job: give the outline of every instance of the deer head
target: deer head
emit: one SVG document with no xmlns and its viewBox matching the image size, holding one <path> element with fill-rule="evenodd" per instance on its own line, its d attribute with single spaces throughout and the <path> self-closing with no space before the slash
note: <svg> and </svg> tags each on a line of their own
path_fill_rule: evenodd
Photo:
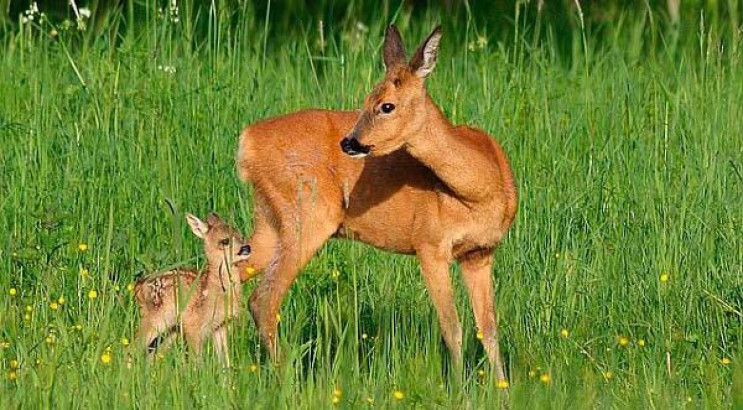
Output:
<svg viewBox="0 0 743 410">
<path fill-rule="evenodd" d="M 209 213 L 206 223 L 190 213 L 185 216 L 192 231 L 195 235 L 203 240 L 205 252 L 209 266 L 231 269 L 235 264 L 247 260 L 251 253 L 251 249 L 240 233 L 227 224 L 215 213 Z"/>
<path fill-rule="evenodd" d="M 402 148 L 408 139 L 420 132 L 429 117 L 426 108 L 427 94 L 424 82 L 425 78 L 431 73 L 435 66 L 442 31 L 438 25 L 418 48 L 411 60 L 407 62 L 404 46 L 399 32 L 393 24 L 387 28 L 384 46 L 384 63 L 386 67 L 386 75 L 365 99 L 363 110 L 356 124 L 348 136 L 341 141 L 341 148 L 347 154 L 353 157 L 363 157 L 369 154 L 376 156 L 388 154 Z"/>
</svg>

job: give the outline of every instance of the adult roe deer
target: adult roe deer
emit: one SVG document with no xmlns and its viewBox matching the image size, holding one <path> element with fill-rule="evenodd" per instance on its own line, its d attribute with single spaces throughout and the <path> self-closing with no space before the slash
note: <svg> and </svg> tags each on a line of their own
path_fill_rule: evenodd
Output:
<svg viewBox="0 0 743 410">
<path fill-rule="evenodd" d="M 252 264 L 265 272 L 250 299 L 250 308 L 262 340 L 273 358 L 276 354 L 277 313 L 283 298 L 299 271 L 330 237 L 352 238 L 392 252 L 418 255 L 424 281 L 437 311 L 443 336 L 455 363 L 461 363 L 461 328 L 454 303 L 449 268 L 454 259 L 459 262 L 483 345 L 500 381 L 506 379 L 500 354 L 491 275 L 494 249 L 504 237 L 516 214 L 517 196 L 513 175 L 505 154 L 497 142 L 481 131 L 465 126 L 452 126 L 425 91 L 424 80 L 434 69 L 441 33 L 437 26 L 407 63 L 401 36 L 395 26 L 388 26 L 384 46 L 385 77 L 366 98 L 363 112 L 308 110 L 263 121 L 250 126 L 241 133 L 237 155 L 237 171 L 240 179 L 253 184 L 255 197 L 255 231 L 249 241 L 253 249 Z"/>
<path fill-rule="evenodd" d="M 213 335 L 215 351 L 222 362 L 229 368 L 229 360 L 226 329 L 227 321 L 237 315 L 240 309 L 241 291 L 240 275 L 236 265 L 245 261 L 249 257 L 251 249 L 238 232 L 228 225 L 218 215 L 211 213 L 205 222 L 188 213 L 187 220 L 193 233 L 203 240 L 208 264 L 201 275 L 194 269 L 177 269 L 141 278 L 135 283 L 134 294 L 142 316 L 137 338 L 138 345 L 148 349 L 149 355 L 154 354 L 156 338 L 164 334 L 163 348 L 168 347 L 182 331 L 190 348 L 198 355 L 204 340 Z"/>
</svg>

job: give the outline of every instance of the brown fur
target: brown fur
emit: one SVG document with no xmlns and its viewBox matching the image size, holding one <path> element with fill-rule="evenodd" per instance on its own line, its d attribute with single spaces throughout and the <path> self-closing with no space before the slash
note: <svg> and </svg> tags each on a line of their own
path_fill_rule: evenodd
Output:
<svg viewBox="0 0 743 410">
<path fill-rule="evenodd" d="M 204 339 L 214 337 L 214 348 L 221 361 L 229 367 L 226 326 L 228 320 L 237 316 L 241 297 L 240 275 L 236 266 L 248 257 L 239 251 L 245 243 L 241 235 L 212 213 L 205 223 L 190 215 L 188 219 L 194 233 L 203 238 L 208 265 L 200 275 L 195 269 L 178 269 L 156 274 L 139 279 L 135 284 L 134 293 L 141 315 L 141 322 L 136 341 L 151 354 L 156 350 L 150 347 L 161 334 L 164 339 L 159 348 L 167 348 L 181 331 L 190 347 L 198 356 Z"/>
<path fill-rule="evenodd" d="M 250 300 L 250 307 L 263 341 L 271 354 L 275 356 L 276 315 L 283 297 L 299 271 L 320 247 L 332 236 L 355 239 L 389 251 L 417 255 L 420 260 L 424 279 L 438 312 L 444 337 L 456 362 L 460 362 L 461 336 L 449 275 L 449 265 L 456 260 L 460 262 L 478 327 L 483 334 L 483 344 L 501 379 L 505 377 L 499 352 L 491 273 L 493 250 L 505 236 L 515 216 L 517 201 L 514 179 L 506 156 L 496 141 L 481 131 L 465 126 L 452 126 L 426 93 L 423 79 L 434 67 L 439 36 L 438 27 L 416 53 L 414 65 L 395 60 L 405 56 L 396 30 L 389 30 L 385 48 L 386 75 L 367 98 L 362 112 L 307 110 L 258 122 L 245 129 L 240 137 L 237 155 L 237 172 L 242 181 L 253 183 L 256 199 L 255 232 L 249 241 L 254 248 L 254 267 L 266 270 Z M 340 143 L 345 137 L 370 147 L 370 155 L 364 160 L 351 158 L 341 150 Z M 390 116 L 380 112 L 383 103 L 394 103 L 396 108 Z"/>
</svg>

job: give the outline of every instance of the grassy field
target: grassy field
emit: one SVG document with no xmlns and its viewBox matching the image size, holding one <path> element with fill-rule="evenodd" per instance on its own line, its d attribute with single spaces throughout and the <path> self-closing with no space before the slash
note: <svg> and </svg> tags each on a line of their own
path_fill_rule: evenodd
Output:
<svg viewBox="0 0 743 410">
<path fill-rule="evenodd" d="M 211 352 L 199 362 L 187 359 L 181 344 L 150 365 L 138 358 L 131 369 L 125 365 L 126 349 L 139 322 L 129 286 L 137 275 L 175 265 L 203 264 L 199 242 L 188 230 L 183 214 L 216 211 L 248 233 L 251 228 L 251 191 L 234 176 L 234 153 L 240 128 L 258 119 L 307 107 L 355 109 L 382 73 L 380 46 L 384 25 L 394 17 L 411 49 L 438 20 L 445 23 L 441 54 L 428 91 L 455 123 L 475 124 L 497 138 L 511 158 L 521 197 L 517 221 L 496 256 L 497 306 L 510 378 L 512 406 L 519 408 L 702 408 L 743 406 L 743 104 L 743 55 L 700 27 L 697 39 L 648 51 L 642 37 L 647 21 L 626 23 L 598 45 L 590 34 L 576 33 L 568 51 L 515 29 L 510 41 L 501 40 L 479 25 L 448 21 L 444 13 L 420 16 L 384 7 L 358 24 L 354 14 L 324 24 L 322 35 L 309 15 L 298 29 L 246 6 L 237 16 L 210 15 L 197 42 L 185 9 L 176 23 L 168 16 L 144 16 L 139 29 L 119 36 L 36 22 L 9 31 L 0 46 L 0 233 L 0 408 L 93 407 L 315 407 L 397 406 L 493 408 L 503 399 L 488 371 L 456 267 L 453 272 L 464 330 L 465 373 L 454 374 L 414 258 L 391 255 L 354 242 L 330 242 L 310 264 L 291 289 L 281 311 L 280 335 L 288 363 L 277 368 L 268 363 L 247 310 L 229 332 L 234 369 L 223 370 Z M 127 16 L 113 16 L 103 24 L 123 24 Z"/>
</svg>

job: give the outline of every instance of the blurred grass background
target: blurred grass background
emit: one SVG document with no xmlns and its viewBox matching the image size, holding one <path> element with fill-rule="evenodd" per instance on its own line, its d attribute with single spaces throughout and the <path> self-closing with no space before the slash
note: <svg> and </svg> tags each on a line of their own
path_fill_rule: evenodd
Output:
<svg viewBox="0 0 743 410">
<path fill-rule="evenodd" d="M 397 23 L 411 51 L 438 21 L 445 27 L 439 63 L 429 82 L 429 91 L 453 122 L 477 125 L 498 139 L 510 157 L 522 196 L 517 221 L 496 258 L 497 303 L 514 407 L 682 407 L 743 407 L 743 374 L 739 354 L 743 340 L 743 188 L 743 88 L 738 1 L 614 1 L 374 2 L 342 1 L 298 2 L 187 1 L 37 2 L 38 14 L 27 1 L 0 0 L 0 232 L 5 233 L 0 249 L 0 404 L 4 407 L 312 407 L 351 406 L 496 407 L 502 398 L 486 365 L 456 268 L 454 274 L 464 331 L 466 371 L 454 375 L 415 261 L 350 242 L 329 242 L 294 285 L 282 308 L 281 337 L 291 364 L 275 370 L 265 359 L 247 310 L 230 332 L 234 368 L 223 372 L 212 354 L 195 364 L 179 346 L 151 365 L 137 359 L 132 370 L 125 367 L 125 351 L 138 322 L 128 286 L 137 275 L 179 264 L 202 264 L 201 250 L 182 219 L 185 212 L 218 212 L 249 233 L 251 225 L 251 192 L 234 177 L 234 152 L 240 128 L 258 119 L 307 107 L 353 110 L 382 75 L 380 49 L 385 25 Z"/>
</svg>

